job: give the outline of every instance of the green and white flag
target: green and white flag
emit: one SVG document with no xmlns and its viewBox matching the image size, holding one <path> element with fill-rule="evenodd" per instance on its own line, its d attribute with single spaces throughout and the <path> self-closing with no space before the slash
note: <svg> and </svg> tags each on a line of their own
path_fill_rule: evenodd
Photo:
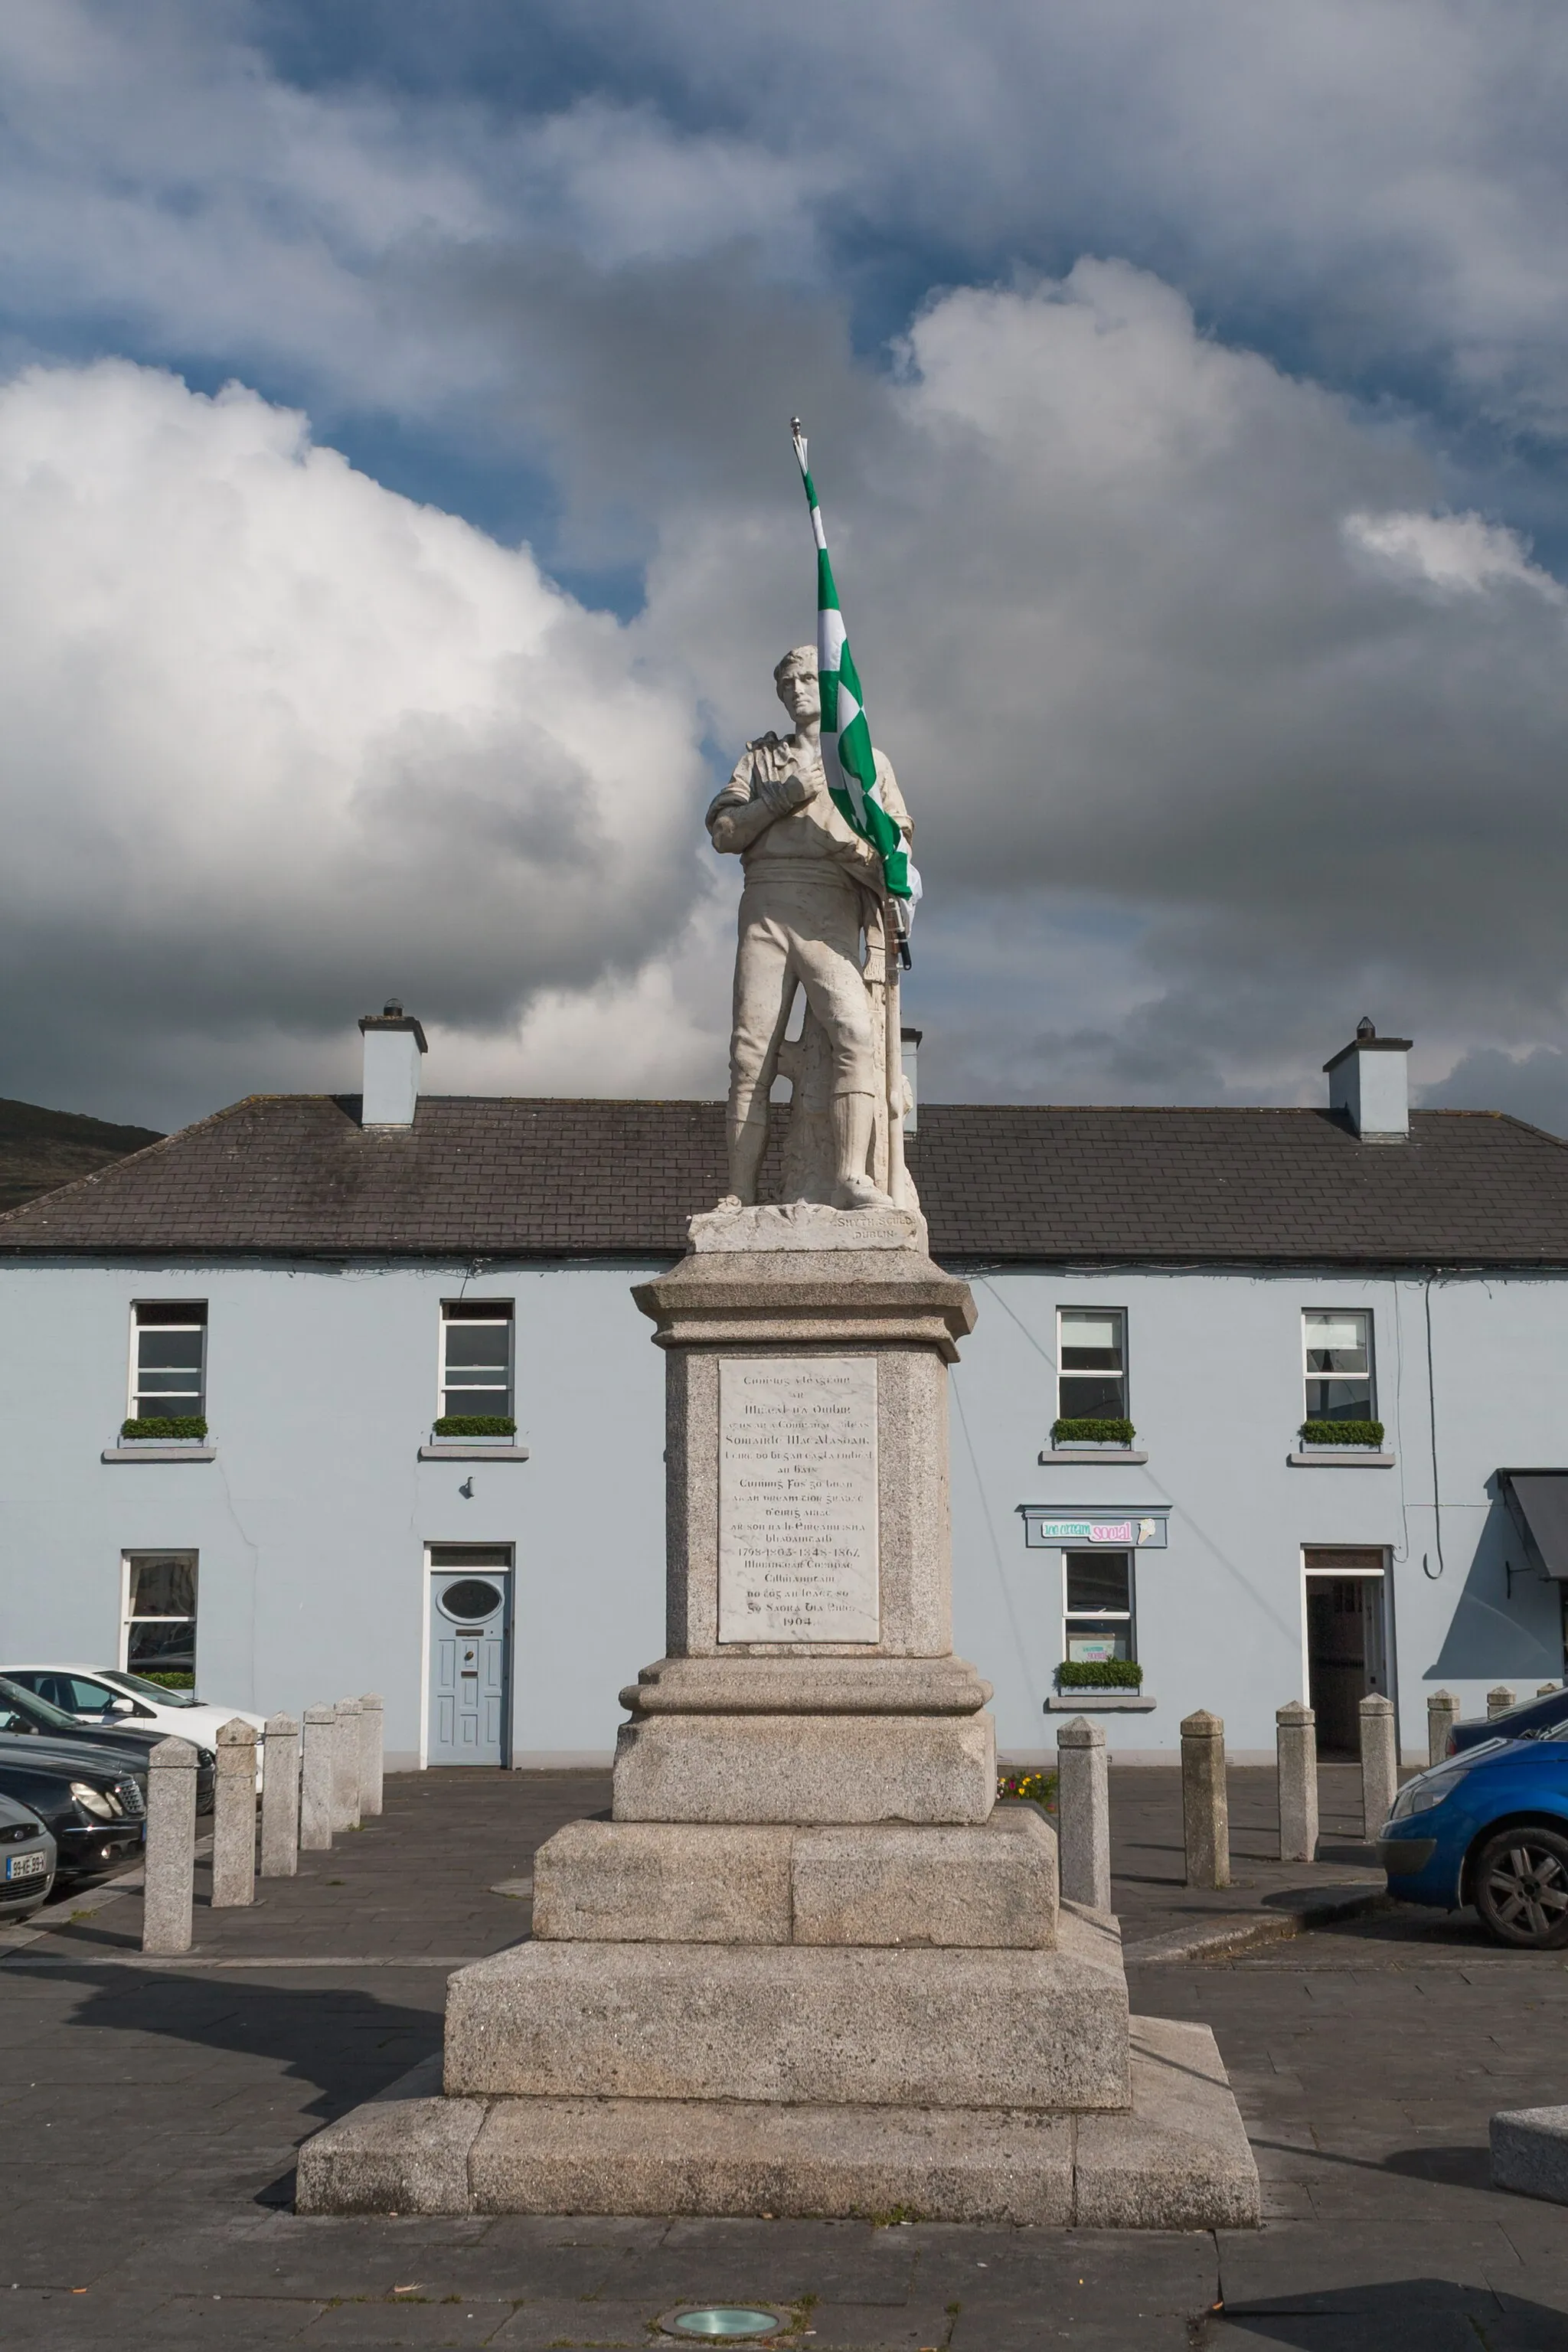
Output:
<svg viewBox="0 0 1568 2352">
<path fill-rule="evenodd" d="M 792 438 L 805 485 L 817 552 L 818 587 L 818 664 L 821 703 L 821 745 L 830 797 L 847 824 L 879 853 L 888 892 L 908 910 L 921 895 L 921 877 L 910 860 L 900 827 L 882 805 L 860 682 L 848 646 L 826 544 L 821 513 L 807 461 L 806 442 L 798 418 L 792 420 Z"/>
</svg>

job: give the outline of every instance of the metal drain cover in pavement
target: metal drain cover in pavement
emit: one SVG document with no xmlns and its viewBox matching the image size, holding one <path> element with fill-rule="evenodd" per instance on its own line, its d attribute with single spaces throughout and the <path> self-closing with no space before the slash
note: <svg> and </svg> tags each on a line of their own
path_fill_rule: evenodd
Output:
<svg viewBox="0 0 1568 2352">
<path fill-rule="evenodd" d="M 787 2323 L 776 2313 L 748 2307 L 711 2306 L 684 2310 L 659 2323 L 667 2332 L 689 2337 L 731 2342 L 761 2337 L 779 2333 Z"/>
</svg>

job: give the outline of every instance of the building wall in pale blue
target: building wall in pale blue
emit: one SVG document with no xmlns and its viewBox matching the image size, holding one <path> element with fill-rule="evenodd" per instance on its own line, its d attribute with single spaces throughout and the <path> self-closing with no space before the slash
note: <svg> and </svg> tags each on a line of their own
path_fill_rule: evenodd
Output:
<svg viewBox="0 0 1568 2352">
<path fill-rule="evenodd" d="M 0 1269 L 0 1662 L 47 1657 L 113 1664 L 121 1636 L 122 1553 L 188 1548 L 199 1551 L 198 1678 L 204 1698 L 271 1711 L 374 1688 L 385 1696 L 388 1753 L 406 1765 L 418 1759 L 422 1737 L 426 1543 L 507 1543 L 515 1547 L 512 1754 L 517 1764 L 603 1757 L 614 1748 L 617 1689 L 664 1648 L 663 1360 L 628 1293 L 636 1267 L 521 1268 L 466 1277 L 465 1267 L 285 1265 L 259 1263 L 100 1267 L 42 1265 Z M 207 1407 L 215 1462 L 101 1464 L 124 1416 L 132 1301 L 178 1297 L 208 1301 Z M 531 1449 L 525 1463 L 420 1462 L 437 1412 L 440 1300 L 459 1296 L 515 1300 L 519 1440 Z"/>
<path fill-rule="evenodd" d="M 1135 1271 L 1079 1275 L 1011 1270 L 971 1276 L 980 1320 L 952 1381 L 955 1644 L 995 1683 L 998 1731 L 1020 1752 L 1055 1744 L 1040 1711 L 1062 1650 L 1061 1554 L 1026 1549 L 1018 1506 L 1170 1507 L 1168 1547 L 1136 1558 L 1138 1646 L 1152 1714 L 1104 1719 L 1112 1747 L 1123 1754 L 1173 1750 L 1182 1716 L 1204 1706 L 1224 1716 L 1233 1753 L 1271 1754 L 1276 1706 L 1307 1696 L 1303 1550 L 1309 1547 L 1382 1548 L 1388 1561 L 1394 1687 L 1405 1751 L 1426 1755 L 1427 1695 L 1447 1686 L 1479 1715 L 1487 1688 L 1501 1681 L 1525 1696 L 1564 1674 L 1561 1589 L 1532 1569 L 1494 1487 L 1498 1468 L 1568 1465 L 1568 1286 L 1559 1277 L 1424 1278 Z M 1127 1312 L 1130 1412 L 1147 1466 L 1042 1464 L 1055 1412 L 1056 1310 L 1071 1306 L 1120 1307 Z M 1289 1465 L 1304 1412 L 1300 1316 L 1314 1307 L 1372 1310 L 1379 1412 L 1394 1467 Z M 1435 1380 L 1427 1377 L 1427 1306 Z"/>
<path fill-rule="evenodd" d="M 511 1757 L 518 1765 L 607 1757 L 620 1717 L 616 1691 L 664 1649 L 663 1359 L 629 1295 L 654 1263 L 501 1266 L 205 1265 L 11 1264 L 0 1269 L 0 1663 L 54 1658 L 108 1664 L 119 1654 L 123 1552 L 188 1548 L 200 1553 L 199 1677 L 204 1697 L 268 1711 L 371 1688 L 385 1696 L 389 1754 L 411 1764 L 422 1751 L 426 1543 L 508 1543 L 516 1549 Z M 1560 1277 L 1415 1278 L 1011 1269 L 971 1275 L 980 1320 L 953 1376 L 952 1447 L 955 1646 L 994 1683 L 999 1744 L 1018 1758 L 1049 1753 L 1057 1724 L 1044 1710 L 1062 1650 L 1060 1554 L 1026 1548 L 1021 1507 L 1169 1507 L 1169 1548 L 1137 1556 L 1137 1634 L 1152 1712 L 1102 1718 L 1119 1755 L 1170 1755 L 1182 1715 L 1204 1705 L 1225 1716 L 1233 1755 L 1271 1753 L 1276 1706 L 1306 1693 L 1303 1547 L 1379 1547 L 1390 1564 L 1393 1681 L 1406 1753 L 1425 1755 L 1426 1695 L 1445 1685 L 1475 1714 L 1499 1679 L 1525 1694 L 1564 1671 L 1559 1589 L 1533 1570 L 1494 1490 L 1499 1466 L 1558 1466 L 1568 1457 L 1568 1290 Z M 171 1297 L 206 1300 L 212 1464 L 101 1464 L 126 1412 L 132 1303 Z M 436 1413 L 440 1300 L 460 1295 L 515 1301 L 520 1463 L 418 1461 Z M 1289 1467 L 1303 1412 L 1300 1313 L 1310 1307 L 1370 1308 L 1374 1318 L 1378 1399 L 1394 1467 Z M 1070 1305 L 1119 1307 L 1127 1313 L 1131 1411 L 1148 1465 L 1042 1463 L 1056 1410 L 1056 1310 Z"/>
</svg>

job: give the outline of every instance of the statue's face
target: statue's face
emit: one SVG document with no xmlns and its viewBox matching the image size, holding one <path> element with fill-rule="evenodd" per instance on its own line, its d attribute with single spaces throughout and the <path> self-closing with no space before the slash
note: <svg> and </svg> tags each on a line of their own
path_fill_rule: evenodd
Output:
<svg viewBox="0 0 1568 2352">
<path fill-rule="evenodd" d="M 777 682 L 777 693 L 796 730 L 820 719 L 820 694 L 816 668 L 796 665 L 788 669 Z"/>
</svg>

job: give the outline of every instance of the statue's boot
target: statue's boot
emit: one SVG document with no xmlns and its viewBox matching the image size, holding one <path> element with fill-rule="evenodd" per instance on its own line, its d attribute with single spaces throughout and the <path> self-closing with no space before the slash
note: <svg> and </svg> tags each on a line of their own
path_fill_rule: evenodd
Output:
<svg viewBox="0 0 1568 2352">
<path fill-rule="evenodd" d="M 845 1209 L 892 1207 L 891 1197 L 879 1188 L 866 1171 L 875 1119 L 875 1097 L 868 1092 L 846 1092 L 836 1094 L 831 1101 L 836 1168 L 835 1206 Z"/>
<path fill-rule="evenodd" d="M 766 1101 L 750 1103 L 742 1116 L 730 1115 L 727 1127 L 728 1160 L 731 1196 L 743 1206 L 755 1203 L 760 1169 L 769 1136 Z"/>
</svg>

